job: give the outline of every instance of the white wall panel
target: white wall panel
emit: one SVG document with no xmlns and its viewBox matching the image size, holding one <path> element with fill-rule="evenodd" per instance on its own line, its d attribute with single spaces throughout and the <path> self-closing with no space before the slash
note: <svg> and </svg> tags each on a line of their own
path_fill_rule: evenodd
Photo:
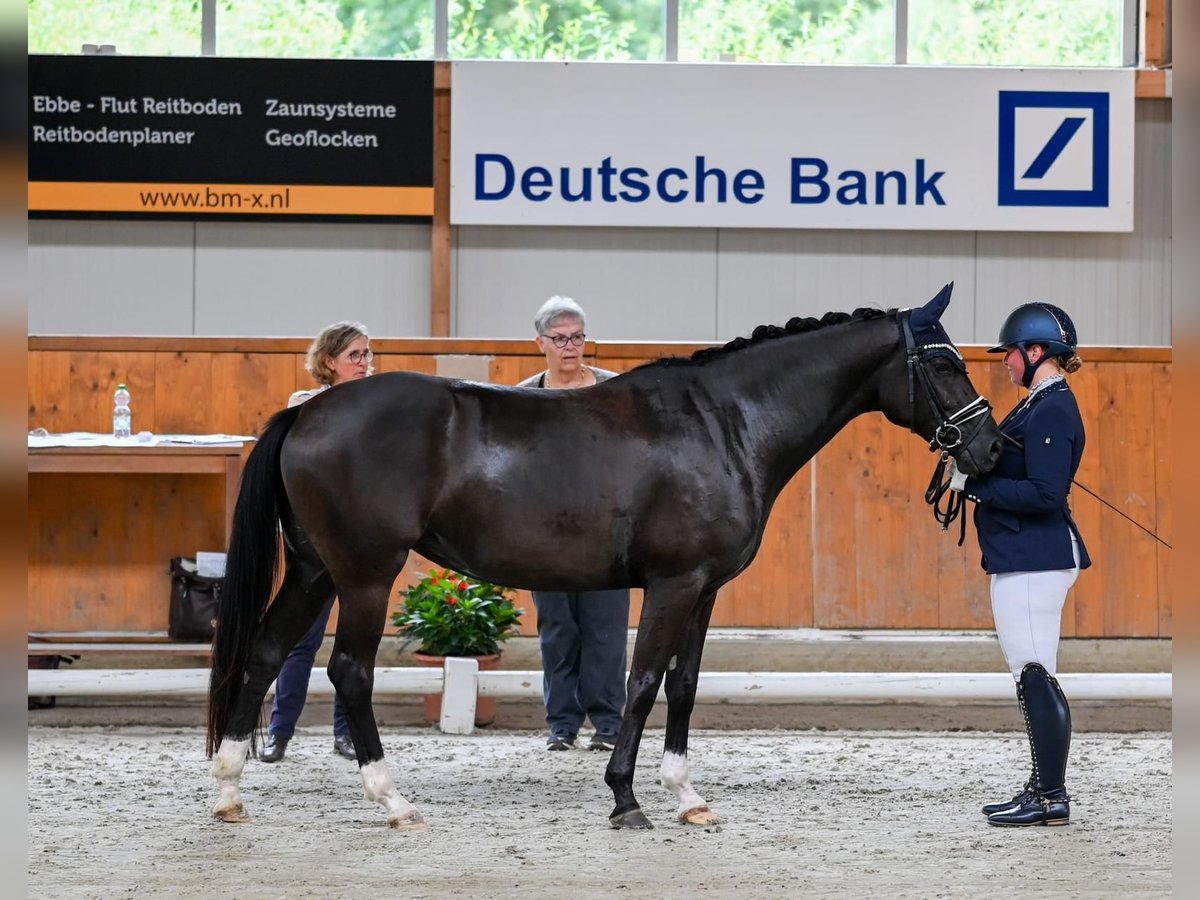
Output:
<svg viewBox="0 0 1200 900">
<path fill-rule="evenodd" d="M 129 222 L 61 220 L 31 220 L 28 225 L 28 265 L 29 287 L 28 326 L 30 334 L 80 334 L 175 335 L 192 333 L 193 269 L 193 225 L 189 222 Z"/>
<path fill-rule="evenodd" d="M 717 270 L 716 233 L 710 229 L 650 229 L 463 226 L 456 229 L 454 334 L 461 337 L 533 338 L 532 318 L 544 300 L 555 294 L 571 295 L 588 313 L 587 331 L 598 340 L 713 340 L 715 327 Z"/>
<path fill-rule="evenodd" d="M 840 232 L 722 230 L 720 237 L 718 340 L 726 340 L 749 333 L 757 324 L 782 324 L 794 316 L 819 316 L 832 310 L 849 312 L 858 307 L 914 307 L 932 298 L 946 282 L 955 282 L 952 304 L 944 320 L 950 334 L 964 344 L 974 332 L 974 233 L 850 231 Z"/>
<path fill-rule="evenodd" d="M 430 229 L 428 225 L 303 223 L 198 223 L 196 249 L 196 334 L 215 335 L 311 336 L 333 321 L 351 319 L 362 321 L 374 336 L 428 336 L 430 329 Z"/>
</svg>

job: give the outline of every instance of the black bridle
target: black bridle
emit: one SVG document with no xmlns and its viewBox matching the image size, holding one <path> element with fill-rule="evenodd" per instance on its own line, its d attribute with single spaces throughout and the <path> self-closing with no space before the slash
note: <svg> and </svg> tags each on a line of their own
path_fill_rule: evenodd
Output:
<svg viewBox="0 0 1200 900">
<path fill-rule="evenodd" d="M 935 519 L 945 532 L 955 519 L 960 519 L 959 547 L 965 541 L 966 517 L 962 515 L 966 500 L 961 493 L 949 490 L 951 478 L 946 475 L 954 451 L 971 441 L 984 425 L 993 407 L 981 394 L 955 412 L 947 412 L 938 397 L 925 366 L 926 357 L 937 355 L 951 356 L 957 365 L 965 370 L 965 361 L 956 347 L 948 342 L 917 344 L 910 323 L 911 312 L 905 309 L 899 316 L 901 330 L 904 337 L 908 377 L 908 390 L 911 421 L 910 429 L 915 433 L 917 390 L 918 383 L 937 425 L 928 448 L 940 454 L 935 470 L 925 494 L 925 500 L 933 509 Z"/>
<path fill-rule="evenodd" d="M 972 440 L 984 425 L 992 408 L 986 398 L 980 395 L 955 412 L 948 413 L 939 399 L 925 365 L 926 357 L 939 355 L 951 357 L 959 368 L 965 370 L 965 363 L 961 354 L 951 342 L 918 344 L 914 338 L 910 322 L 910 310 L 900 312 L 900 323 L 904 337 L 908 376 L 908 395 L 912 421 L 910 428 L 915 434 L 916 406 L 916 387 L 918 383 L 935 421 L 939 422 L 929 445 L 930 451 L 940 451 L 944 459 L 952 455 L 953 451 Z M 969 433 L 964 435 L 964 427 L 971 425 Z"/>
</svg>

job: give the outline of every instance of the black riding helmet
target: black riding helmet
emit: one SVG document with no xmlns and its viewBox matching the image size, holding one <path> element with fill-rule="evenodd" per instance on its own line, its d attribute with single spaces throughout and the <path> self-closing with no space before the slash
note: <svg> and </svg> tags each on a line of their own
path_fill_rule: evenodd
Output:
<svg viewBox="0 0 1200 900">
<path fill-rule="evenodd" d="M 1069 356 L 1075 352 L 1077 345 L 1077 333 L 1072 320 L 1061 308 L 1045 302 L 1030 302 L 1017 307 L 1007 318 L 1001 328 L 997 345 L 987 351 L 1000 354 L 1015 346 L 1020 351 L 1025 362 L 1024 383 L 1027 388 L 1032 381 L 1036 367 L 1031 365 L 1026 350 L 1031 343 L 1046 347 L 1046 358 Z"/>
</svg>

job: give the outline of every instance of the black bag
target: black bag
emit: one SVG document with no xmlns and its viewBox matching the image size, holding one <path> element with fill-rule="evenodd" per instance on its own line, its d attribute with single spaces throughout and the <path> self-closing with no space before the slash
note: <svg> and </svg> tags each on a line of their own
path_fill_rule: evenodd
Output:
<svg viewBox="0 0 1200 900">
<path fill-rule="evenodd" d="M 215 630 L 223 578 L 202 576 L 198 574 L 195 561 L 189 558 L 177 557 L 170 560 L 171 582 L 168 634 L 172 639 L 180 641 L 211 642 Z"/>
</svg>

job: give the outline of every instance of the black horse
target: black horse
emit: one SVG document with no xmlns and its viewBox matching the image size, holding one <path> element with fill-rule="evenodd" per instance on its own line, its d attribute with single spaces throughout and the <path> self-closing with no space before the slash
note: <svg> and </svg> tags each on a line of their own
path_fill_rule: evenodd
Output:
<svg viewBox="0 0 1200 900">
<path fill-rule="evenodd" d="M 643 587 L 645 596 L 628 683 L 627 708 L 604 779 L 614 792 L 613 827 L 650 828 L 632 792 L 632 778 L 643 728 L 665 674 L 668 714 L 661 778 L 679 799 L 679 821 L 703 825 L 718 820 L 688 781 L 686 750 L 702 649 L 717 590 L 751 564 L 774 500 L 794 474 L 853 417 L 875 410 L 953 455 L 964 473 L 987 472 L 999 455 L 1001 436 L 986 402 L 971 385 L 961 356 L 939 323 L 953 287 L 948 284 L 931 302 L 913 311 L 858 310 L 757 328 L 753 336 L 682 359 L 661 359 L 587 390 L 535 391 L 394 372 L 347 384 L 273 417 L 248 461 L 235 512 L 210 678 L 207 745 L 221 794 L 212 814 L 230 822 L 246 818 L 238 786 L 267 690 L 288 652 L 311 625 L 324 598 L 335 589 L 341 605 L 328 674 L 345 706 L 367 797 L 384 805 L 392 828 L 424 828 L 421 814 L 396 791 L 385 762 L 372 707 L 373 668 L 394 581 L 412 550 L 444 566 L 490 581 L 544 591 Z M 279 522 L 286 552 L 282 584 L 269 606 L 278 561 Z"/>
</svg>

